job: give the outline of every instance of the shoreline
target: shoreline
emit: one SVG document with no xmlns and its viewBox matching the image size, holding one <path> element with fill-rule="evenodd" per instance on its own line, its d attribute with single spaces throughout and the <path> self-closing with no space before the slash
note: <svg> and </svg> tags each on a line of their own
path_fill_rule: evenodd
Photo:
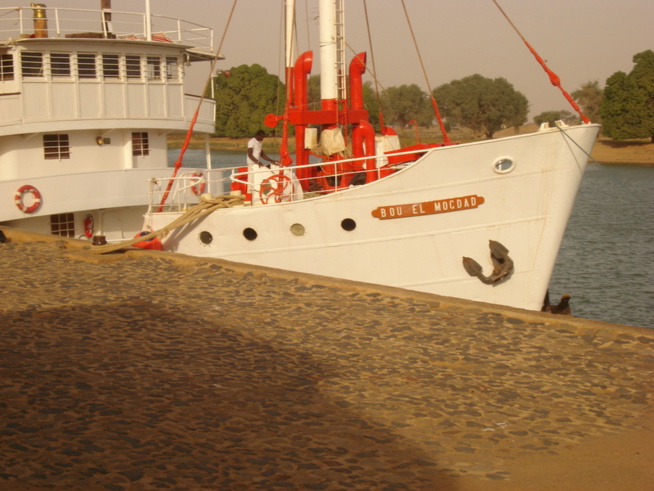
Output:
<svg viewBox="0 0 654 491">
<path fill-rule="evenodd" d="M 654 165 L 654 144 L 647 139 L 623 141 L 616 141 L 600 137 L 595 144 L 591 153 L 591 163 L 596 163 L 610 165 Z M 210 137 L 210 147 L 212 151 L 245 152 L 249 138 Z M 264 150 L 271 153 L 277 152 L 281 143 L 281 137 L 267 137 L 264 141 Z M 181 148 L 182 137 L 169 137 L 169 148 Z M 196 139 L 189 144 L 189 148 L 204 148 L 205 142 L 200 139 Z M 425 144 L 436 140 L 432 138 L 425 138 Z M 410 143 L 411 138 L 403 138 L 404 143 Z M 498 135 L 505 136 L 509 134 L 501 131 Z M 293 147 L 289 150 L 293 153 Z"/>
</svg>

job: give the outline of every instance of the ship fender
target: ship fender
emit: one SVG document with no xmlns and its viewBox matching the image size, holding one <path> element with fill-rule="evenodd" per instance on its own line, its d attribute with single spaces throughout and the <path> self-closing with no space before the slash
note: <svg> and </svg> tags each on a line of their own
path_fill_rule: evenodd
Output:
<svg viewBox="0 0 654 491">
<path fill-rule="evenodd" d="M 23 185 L 16 191 L 15 196 L 15 203 L 17 207 L 21 212 L 28 213 L 32 213 L 36 211 L 40 206 L 42 199 L 40 192 L 33 186 L 29 185 Z M 32 193 L 33 197 L 33 202 L 31 205 L 27 206 L 24 204 L 23 199 L 26 193 Z"/>
</svg>

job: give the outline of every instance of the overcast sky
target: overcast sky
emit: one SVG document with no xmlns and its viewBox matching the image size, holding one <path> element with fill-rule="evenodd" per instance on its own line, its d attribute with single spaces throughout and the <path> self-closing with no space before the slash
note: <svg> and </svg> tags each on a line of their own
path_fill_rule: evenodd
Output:
<svg viewBox="0 0 654 491">
<path fill-rule="evenodd" d="M 603 88 L 607 78 L 616 71 L 631 71 L 633 54 L 654 48 L 654 0 L 497 0 L 500 5 L 523 35 L 561 79 L 563 87 L 570 93 L 585 82 L 597 80 Z M 558 90 L 551 85 L 547 76 L 491 0 L 404 0 L 431 88 L 477 73 L 489 78 L 504 77 L 530 101 L 530 117 L 547 110 L 571 109 Z M 221 52 L 227 59 L 218 63 L 220 68 L 258 63 L 277 75 L 283 75 L 283 63 L 280 21 L 282 0 L 237 0 L 232 23 L 228 26 Z M 400 0 L 367 0 L 367 6 L 378 79 L 384 87 L 416 83 L 424 90 L 428 89 Z M 152 13 L 175 17 L 213 27 L 217 41 L 221 39 L 234 0 L 151 0 Z M 318 12 L 316 0 L 297 0 L 300 50 L 314 49 L 313 74 L 317 73 Z M 356 51 L 370 51 L 362 0 L 346 0 L 346 37 L 348 45 Z M 191 92 L 201 92 L 209 66 L 208 62 L 192 70 Z M 111 0 L 114 10 L 132 11 L 144 9 L 145 0 Z M 82 5 L 87 8 L 98 8 L 101 0 L 60 0 L 61 6 Z M 1 0 L 0 5 L 16 5 L 16 0 Z M 43 0 L 50 7 L 57 6 L 55 0 Z M 367 64 L 372 67 L 370 55 Z"/>
</svg>

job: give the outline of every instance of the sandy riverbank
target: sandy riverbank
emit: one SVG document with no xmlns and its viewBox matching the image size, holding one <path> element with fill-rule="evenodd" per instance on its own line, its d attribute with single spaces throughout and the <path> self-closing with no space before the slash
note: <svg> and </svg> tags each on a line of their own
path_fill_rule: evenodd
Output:
<svg viewBox="0 0 654 491">
<path fill-rule="evenodd" d="M 9 241 L 0 245 L 0 310 L 4 324 L 0 332 L 0 488 L 15 491 L 175 490 L 380 489 L 482 491 L 647 491 L 654 480 L 653 361 L 654 331 L 488 305 L 396 289 L 139 249 L 100 257 L 89 252 L 88 243 L 4 229 Z"/>
</svg>

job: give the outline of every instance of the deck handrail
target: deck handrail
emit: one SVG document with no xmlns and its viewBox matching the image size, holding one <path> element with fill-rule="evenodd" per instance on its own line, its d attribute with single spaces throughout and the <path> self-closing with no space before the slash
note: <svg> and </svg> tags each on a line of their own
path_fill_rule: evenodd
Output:
<svg viewBox="0 0 654 491">
<path fill-rule="evenodd" d="M 37 7 L 2 7 L 0 11 L 0 39 L 11 39 L 37 37 L 35 32 L 39 30 L 39 37 L 57 39 L 93 33 L 103 38 L 115 38 L 129 40 L 147 40 L 146 13 L 111 10 L 38 7 L 44 14 L 42 26 L 37 28 L 33 12 Z M 152 41 L 169 42 L 191 46 L 202 51 L 213 52 L 213 29 L 196 23 L 162 15 L 151 14 Z M 110 20 L 106 20 L 105 14 L 110 15 Z"/>
</svg>

